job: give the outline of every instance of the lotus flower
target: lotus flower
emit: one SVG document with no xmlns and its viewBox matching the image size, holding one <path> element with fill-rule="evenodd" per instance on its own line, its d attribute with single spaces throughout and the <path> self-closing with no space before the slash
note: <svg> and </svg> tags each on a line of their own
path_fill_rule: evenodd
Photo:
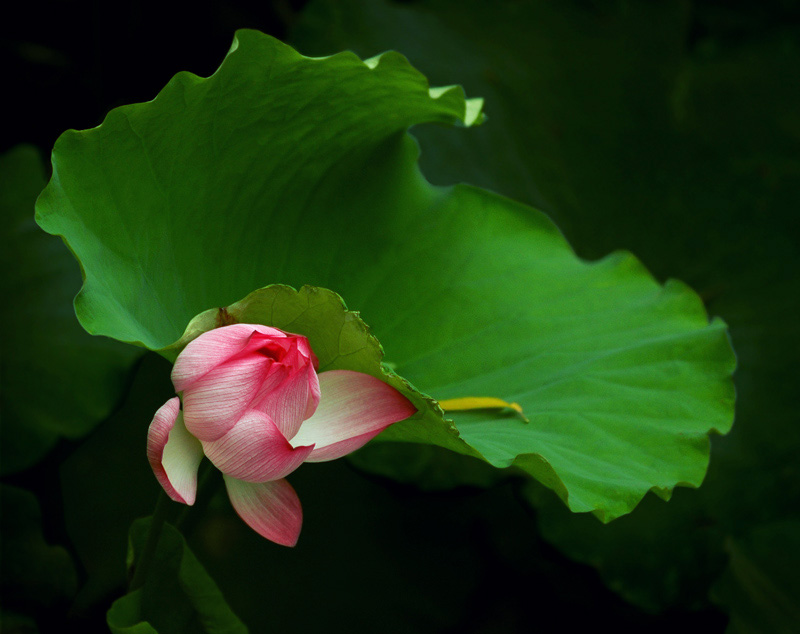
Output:
<svg viewBox="0 0 800 634">
<path fill-rule="evenodd" d="M 319 462 L 337 459 L 363 446 L 385 428 L 416 413 L 415 407 L 393 387 L 368 374 L 338 369 L 317 374 L 318 362 L 305 337 L 262 325 L 238 324 L 210 330 L 189 343 L 177 358 L 171 376 L 178 397 L 171 398 L 156 412 L 148 432 L 147 455 L 156 477 L 170 499 L 192 506 L 196 498 L 198 468 L 204 454 L 223 474 L 229 498 L 238 515 L 259 534 L 281 545 L 295 546 L 302 523 L 302 510 L 297 494 L 284 478 L 304 462 Z"/>
</svg>

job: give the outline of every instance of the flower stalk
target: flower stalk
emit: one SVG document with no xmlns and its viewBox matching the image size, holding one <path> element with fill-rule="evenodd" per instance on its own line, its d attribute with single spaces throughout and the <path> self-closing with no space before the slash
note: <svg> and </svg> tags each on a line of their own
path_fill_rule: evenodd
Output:
<svg viewBox="0 0 800 634">
<path fill-rule="evenodd" d="M 149 527 L 145 545 L 138 559 L 134 559 L 133 568 L 133 575 L 129 583 L 128 592 L 132 592 L 142 587 L 145 583 L 148 571 L 155 555 L 162 530 L 171 506 L 171 501 L 164 491 L 160 491 Z"/>
</svg>

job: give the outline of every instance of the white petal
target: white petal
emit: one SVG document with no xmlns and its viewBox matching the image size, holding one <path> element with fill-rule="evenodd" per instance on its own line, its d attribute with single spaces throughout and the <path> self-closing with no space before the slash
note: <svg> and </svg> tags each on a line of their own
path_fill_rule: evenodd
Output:
<svg viewBox="0 0 800 634">
<path fill-rule="evenodd" d="M 307 461 L 312 462 L 332 460 L 358 449 L 388 426 L 416 414 L 416 408 L 399 392 L 387 384 L 367 374 L 345 370 L 334 370 L 319 374 L 320 394 L 319 405 L 313 415 L 301 425 L 299 432 L 291 441 L 294 446 L 316 445 Z"/>
<path fill-rule="evenodd" d="M 203 456 L 202 444 L 189 433 L 184 424 L 178 396 L 166 402 L 156 413 L 148 430 L 147 449 L 147 456 L 156 477 L 169 497 L 175 501 L 190 505 L 194 504 L 197 487 L 197 471 Z"/>
</svg>

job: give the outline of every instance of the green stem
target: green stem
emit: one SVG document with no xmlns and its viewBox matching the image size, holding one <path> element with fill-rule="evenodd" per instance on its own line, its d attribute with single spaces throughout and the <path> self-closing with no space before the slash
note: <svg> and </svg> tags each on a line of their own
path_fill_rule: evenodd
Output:
<svg viewBox="0 0 800 634">
<path fill-rule="evenodd" d="M 138 560 L 134 565 L 134 573 L 129 585 L 128 591 L 131 592 L 140 588 L 144 585 L 148 570 L 154 558 L 164 523 L 166 519 L 171 503 L 167 495 L 161 491 L 151 520 L 145 545 Z"/>
</svg>

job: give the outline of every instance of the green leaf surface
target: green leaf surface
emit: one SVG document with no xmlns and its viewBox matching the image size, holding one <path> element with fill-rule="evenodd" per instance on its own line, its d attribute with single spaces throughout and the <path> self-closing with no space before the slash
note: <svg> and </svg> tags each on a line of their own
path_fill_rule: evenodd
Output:
<svg viewBox="0 0 800 634">
<path fill-rule="evenodd" d="M 4 299 L 0 315 L 0 328 L 3 333 L 3 351 L 0 360 L 0 409 L 4 418 L 0 427 L 0 473 L 7 474 L 33 466 L 62 437 L 74 438 L 84 435 L 109 414 L 120 398 L 127 384 L 128 369 L 138 352 L 109 339 L 89 336 L 77 324 L 71 305 L 73 296 L 80 286 L 79 270 L 60 240 L 41 231 L 34 222 L 34 204 L 45 183 L 44 167 L 37 150 L 29 146 L 20 146 L 0 156 L 0 215 L 3 221 L 0 236 L 0 264 L 4 272 L 0 293 Z"/>
<path fill-rule="evenodd" d="M 489 411 L 458 413 L 453 417 L 462 439 L 409 422 L 395 425 L 380 437 L 384 440 L 426 442 L 484 458 L 495 467 L 518 466 L 556 490 L 574 511 L 593 511 L 605 521 L 630 511 L 651 487 L 666 497 L 676 484 L 700 485 L 707 465 L 709 431 L 726 432 L 731 424 L 733 356 L 722 321 L 709 322 L 699 297 L 678 281 L 659 286 L 633 256 L 621 252 L 592 264 L 578 259 L 549 219 L 533 209 L 474 187 L 433 188 L 417 171 L 418 148 L 406 128 L 423 122 L 477 121 L 475 107 L 458 88 L 430 90 L 426 79 L 395 52 L 363 62 L 349 52 L 322 59 L 305 58 L 272 38 L 242 30 L 219 71 L 205 80 L 184 72 L 176 76 L 153 102 L 117 108 L 94 130 L 64 133 L 54 148 L 54 177 L 37 204 L 38 221 L 48 232 L 63 235 L 85 269 L 85 283 L 75 307 L 87 330 L 158 349 L 172 345 L 200 311 L 226 306 L 267 283 L 329 287 L 358 309 L 384 347 L 389 365 L 421 391 L 438 399 L 488 395 L 520 403 L 531 423 Z"/>
<path fill-rule="evenodd" d="M 799 517 L 797 362 L 800 337 L 796 316 L 800 310 L 800 226 L 797 220 L 800 186 L 800 84 L 795 80 L 800 61 L 800 32 L 773 11 L 766 29 L 760 6 L 710 6 L 706 3 L 456 2 L 444 0 L 410 3 L 349 0 L 311 2 L 293 39 L 307 54 L 322 55 L 345 48 L 367 56 L 390 46 L 403 51 L 433 82 L 445 77 L 484 97 L 490 122 L 467 135 L 431 128 L 415 130 L 422 147 L 421 167 L 428 178 L 441 185 L 467 179 L 541 206 L 557 221 L 579 254 L 593 257 L 622 246 L 634 250 L 658 276 L 677 275 L 699 289 L 710 310 L 727 320 L 737 352 L 737 422 L 729 436 L 714 439 L 710 471 L 700 491 L 679 491 L 668 506 L 651 497 L 635 513 L 606 527 L 569 513 L 540 492 L 534 495 L 544 536 L 570 556 L 596 566 L 611 587 L 650 611 L 672 606 L 700 607 L 708 601 L 708 588 L 725 566 L 724 536 L 746 534 L 759 525 Z"/>
<path fill-rule="evenodd" d="M 169 524 L 164 524 L 144 585 L 114 602 L 108 613 L 108 624 L 113 634 L 192 634 L 196 633 L 221 634 L 246 634 L 248 630 L 230 609 L 216 585 L 186 544 L 181 533 Z M 133 523 L 130 530 L 128 560 L 135 565 L 144 549 L 151 523 L 151 518 L 143 518 Z"/>
<path fill-rule="evenodd" d="M 346 200 L 334 201 L 333 196 L 345 193 L 344 182 L 361 175 L 361 190 L 375 189 L 369 173 L 355 174 L 353 167 L 368 163 L 383 143 L 391 156 L 408 126 L 423 122 L 451 123 L 468 115 L 462 89 L 430 90 L 426 80 L 399 54 L 389 53 L 366 64 L 348 52 L 323 60 L 307 59 L 277 40 L 253 31 L 240 31 L 221 68 L 207 80 L 185 72 L 176 75 L 153 102 L 112 109 L 101 126 L 92 130 L 65 132 L 53 150 L 53 178 L 37 205 L 39 223 L 46 231 L 63 236 L 84 267 L 85 283 L 75 302 L 78 318 L 88 331 L 158 349 L 173 343 L 196 314 L 216 305 L 228 305 L 281 276 L 313 280 L 329 269 L 334 279 L 359 272 L 358 263 L 348 262 L 350 244 L 390 245 L 394 237 L 382 226 L 371 227 L 361 208 L 346 216 L 331 212 L 345 208 Z M 427 207 L 434 195 L 420 178 L 417 183 L 403 183 L 402 209 L 412 201 Z M 375 177 L 384 177 L 385 166 L 377 166 Z"/>
</svg>

